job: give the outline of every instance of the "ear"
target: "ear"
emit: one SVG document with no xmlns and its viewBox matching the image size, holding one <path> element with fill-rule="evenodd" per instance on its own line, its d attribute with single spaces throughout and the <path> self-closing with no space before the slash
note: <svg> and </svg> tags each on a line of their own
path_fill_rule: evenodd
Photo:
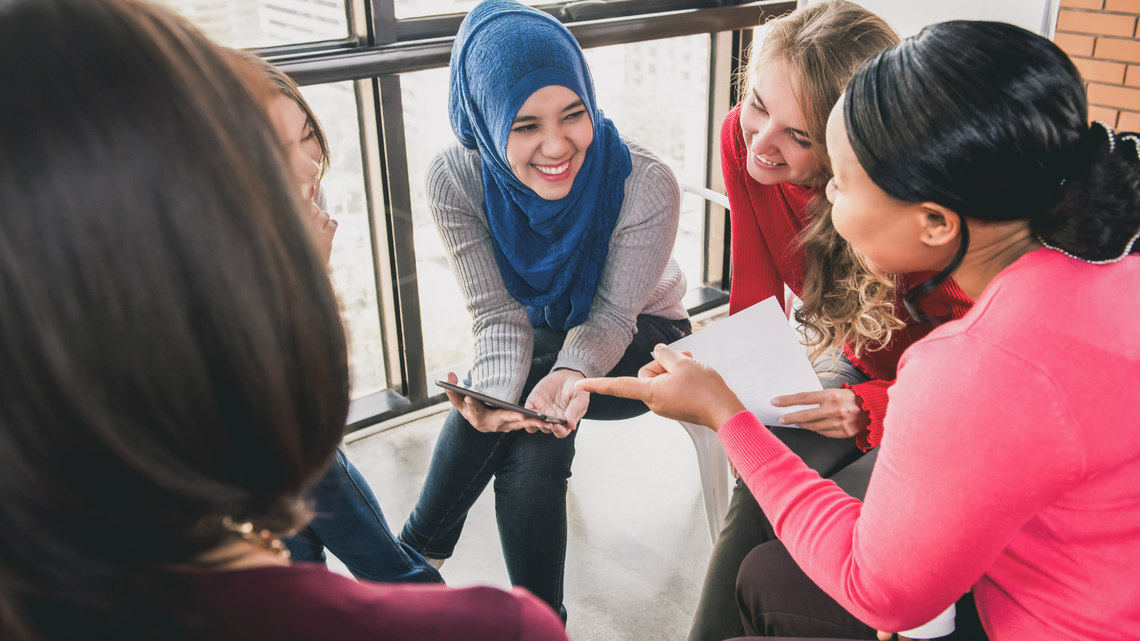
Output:
<svg viewBox="0 0 1140 641">
<path fill-rule="evenodd" d="M 928 247 L 937 248 L 944 247 L 955 242 L 960 237 L 962 220 L 956 212 L 941 205 L 931 202 L 925 202 L 920 205 L 921 215 L 921 242 Z"/>
</svg>

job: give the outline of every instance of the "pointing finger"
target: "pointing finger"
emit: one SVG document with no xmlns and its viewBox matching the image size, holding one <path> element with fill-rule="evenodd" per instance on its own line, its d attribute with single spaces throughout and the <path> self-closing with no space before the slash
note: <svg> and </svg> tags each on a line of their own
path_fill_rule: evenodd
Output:
<svg viewBox="0 0 1140 641">
<path fill-rule="evenodd" d="M 575 387 L 588 392 L 633 399 L 643 400 L 648 396 L 650 379 L 640 379 L 632 377 L 616 377 L 614 378 L 588 378 L 576 382 Z"/>
</svg>

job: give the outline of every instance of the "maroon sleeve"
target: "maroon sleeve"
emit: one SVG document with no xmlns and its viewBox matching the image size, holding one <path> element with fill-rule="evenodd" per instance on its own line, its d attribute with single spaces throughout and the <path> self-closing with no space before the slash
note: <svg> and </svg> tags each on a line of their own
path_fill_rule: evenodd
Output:
<svg viewBox="0 0 1140 641">
<path fill-rule="evenodd" d="M 519 606 L 519 629 L 518 640 L 523 641 L 569 641 L 562 622 L 550 607 L 526 590 L 521 588 L 515 588 L 511 591 L 517 599 Z"/>
</svg>

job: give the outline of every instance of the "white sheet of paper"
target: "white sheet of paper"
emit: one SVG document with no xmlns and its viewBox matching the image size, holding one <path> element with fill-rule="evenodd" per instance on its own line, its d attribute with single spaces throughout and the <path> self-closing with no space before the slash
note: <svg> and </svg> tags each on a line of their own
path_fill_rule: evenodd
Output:
<svg viewBox="0 0 1140 641">
<path fill-rule="evenodd" d="M 671 348 L 690 352 L 694 358 L 716 369 L 729 387 L 761 422 L 768 425 L 779 425 L 778 418 L 783 414 L 816 406 L 775 407 L 769 402 L 775 397 L 799 392 L 818 391 L 822 388 L 803 347 L 776 300 L 772 297 L 728 317 L 714 322 L 697 332 L 670 344 Z"/>
</svg>

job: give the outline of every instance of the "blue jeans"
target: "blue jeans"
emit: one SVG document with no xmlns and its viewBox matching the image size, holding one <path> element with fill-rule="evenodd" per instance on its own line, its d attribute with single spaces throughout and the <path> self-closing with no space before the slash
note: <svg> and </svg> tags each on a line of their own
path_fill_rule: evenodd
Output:
<svg viewBox="0 0 1140 641">
<path fill-rule="evenodd" d="M 308 495 L 318 513 L 309 525 L 295 535 L 284 539 L 293 561 L 325 563 L 325 547 L 342 561 L 354 576 L 377 582 L 442 582 L 440 574 L 412 549 L 398 541 L 389 528 L 376 498 L 368 484 L 339 448 L 334 461 L 322 479 L 312 487 Z"/>
<path fill-rule="evenodd" d="M 577 429 L 564 439 L 537 432 L 484 433 L 475 429 L 453 408 L 443 425 L 418 502 L 400 534 L 400 539 L 428 557 L 449 558 L 460 536 L 468 511 L 494 476 L 496 520 L 509 576 L 513 585 L 525 587 L 565 617 L 563 586 L 567 531 L 566 494 Z M 652 359 L 651 352 L 655 344 L 672 342 L 692 332 L 688 322 L 643 315 L 638 318 L 636 334 L 619 363 L 606 375 L 612 376 L 635 375 L 638 369 Z M 535 328 L 534 355 L 522 398 L 550 371 L 567 334 L 546 328 Z M 593 395 L 585 418 L 599 420 L 620 420 L 646 413 L 647 407 L 640 401 Z"/>
</svg>

